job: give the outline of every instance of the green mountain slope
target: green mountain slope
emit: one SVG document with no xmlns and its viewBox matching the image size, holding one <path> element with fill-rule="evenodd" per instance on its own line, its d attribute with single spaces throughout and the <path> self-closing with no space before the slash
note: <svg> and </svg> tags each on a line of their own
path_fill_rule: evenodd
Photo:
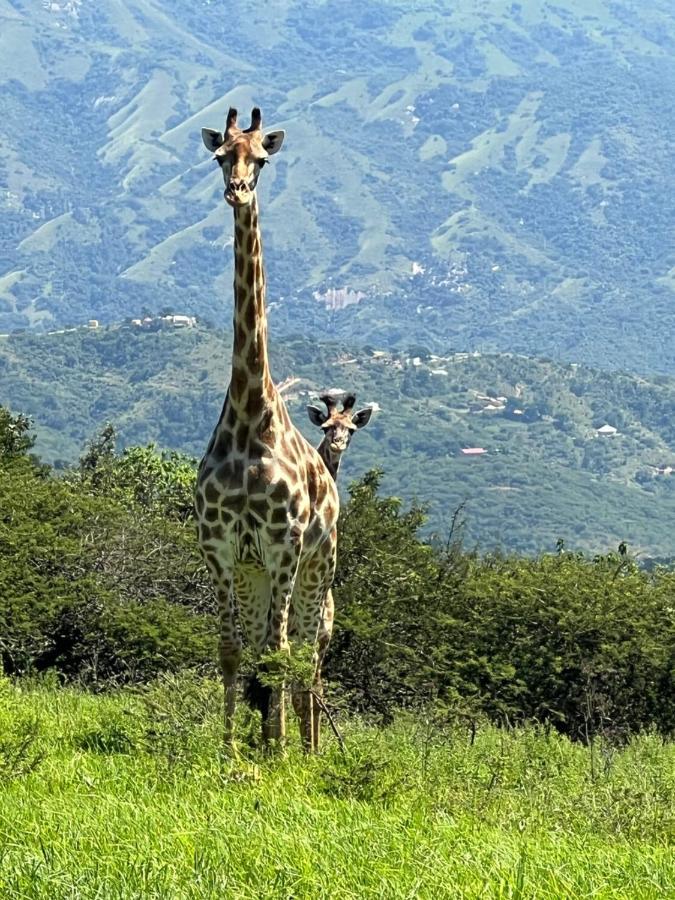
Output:
<svg viewBox="0 0 675 900">
<path fill-rule="evenodd" d="M 341 475 L 342 484 L 373 466 L 385 469 L 384 489 L 407 500 L 416 498 L 429 506 L 430 527 L 442 536 L 448 529 L 455 509 L 464 502 L 468 543 L 528 551 L 553 548 L 559 536 L 571 546 L 594 550 L 614 548 L 622 539 L 644 557 L 672 556 L 672 536 L 667 524 L 675 517 L 675 451 L 675 381 L 662 376 L 651 380 L 511 355 L 454 354 L 446 358 L 432 357 L 421 347 L 401 356 L 370 347 L 360 351 L 339 343 L 318 343 L 300 337 L 271 344 L 273 371 L 276 380 L 294 379 L 285 392 L 294 419 L 311 441 L 319 440 L 303 409 L 322 389 L 333 387 L 357 391 L 359 403 L 375 402 L 381 407 L 367 428 L 356 435 Z M 19 335 L 0 340 L 0 403 L 33 416 L 38 437 L 37 451 L 48 461 L 75 461 L 87 439 L 107 421 L 114 421 L 124 444 L 152 442 L 200 456 L 218 416 L 229 377 L 229 335 L 205 328 L 148 332 L 122 327 L 41 336 Z M 604 425 L 617 430 L 613 435 L 597 434 Z M 461 453 L 470 448 L 488 451 L 474 456 Z"/>
<path fill-rule="evenodd" d="M 220 196 L 222 187 L 198 135 L 201 125 L 220 126 L 230 102 L 244 109 L 259 101 L 269 124 L 287 128 L 287 143 L 261 181 L 267 265 L 279 329 L 398 347 L 416 339 L 443 352 L 453 345 L 533 353 L 617 368 L 675 373 L 674 255 L 669 238 L 673 216 L 672 88 L 675 83 L 675 22 L 668 0 L 569 0 L 413 5 L 401 2 L 277 0 L 182 4 L 172 0 L 102 0 L 94 6 L 73 0 L 37 5 L 21 0 L 0 0 L 0 215 L 0 332 L 22 327 L 49 328 L 94 317 L 110 321 L 171 305 L 221 323 L 230 318 L 230 214 Z M 339 313 L 326 310 L 314 295 L 348 287 L 366 296 Z"/>
</svg>

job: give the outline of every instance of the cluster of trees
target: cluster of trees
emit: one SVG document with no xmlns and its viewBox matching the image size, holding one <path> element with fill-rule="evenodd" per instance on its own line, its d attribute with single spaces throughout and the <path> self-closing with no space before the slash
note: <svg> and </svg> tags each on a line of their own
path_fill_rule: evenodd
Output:
<svg viewBox="0 0 675 900">
<path fill-rule="evenodd" d="M 417 533 L 425 515 L 419 507 L 404 511 L 398 498 L 378 496 L 379 474 L 374 472 L 352 487 L 341 521 L 340 559 L 336 589 L 337 620 L 327 675 L 336 679 L 358 706 L 388 715 L 393 707 L 430 698 L 470 714 L 482 713 L 499 722 L 547 721 L 576 738 L 601 730 L 621 734 L 654 725 L 668 733 L 675 727 L 674 677 L 675 653 L 675 572 L 663 568 L 645 572 L 630 558 L 624 544 L 616 554 L 590 557 L 567 550 L 561 540 L 555 553 L 533 557 L 482 555 L 461 549 L 461 510 L 455 515 L 454 532 L 443 545 L 420 542 Z"/>
<path fill-rule="evenodd" d="M 339 563 L 335 586 L 337 623 L 326 667 L 327 682 L 354 708 L 388 718 L 396 708 L 433 702 L 436 708 L 504 722 L 541 720 L 582 739 L 600 730 L 621 735 L 652 726 L 669 733 L 675 726 L 675 634 L 672 598 L 675 593 L 675 573 L 663 568 L 643 572 L 622 548 L 616 555 L 588 558 L 559 546 L 556 553 L 535 558 L 479 555 L 461 548 L 461 513 L 447 542 L 435 545 L 418 538 L 425 511 L 380 494 L 380 474 L 374 471 L 352 485 L 341 515 Z M 95 687 L 144 680 L 161 671 L 187 667 L 215 670 L 216 624 L 211 589 L 199 556 L 192 520 L 193 460 L 175 453 L 162 453 L 152 446 L 115 451 L 113 428 L 107 427 L 92 441 L 76 466 L 58 476 L 32 455 L 28 420 L 0 408 L 0 660 L 6 673 L 17 676 L 48 670 Z"/>
<path fill-rule="evenodd" d="M 77 466 L 60 478 L 30 454 L 29 420 L 0 411 L 0 663 L 7 674 L 19 675 L 53 669 L 66 678 L 77 678 L 91 685 L 146 678 L 160 670 L 211 664 L 214 624 L 209 618 L 208 587 L 197 553 L 190 523 L 193 470 L 187 460 L 175 454 L 160 454 L 152 446 L 115 454 L 113 429 L 106 428 L 87 450 Z"/>
</svg>

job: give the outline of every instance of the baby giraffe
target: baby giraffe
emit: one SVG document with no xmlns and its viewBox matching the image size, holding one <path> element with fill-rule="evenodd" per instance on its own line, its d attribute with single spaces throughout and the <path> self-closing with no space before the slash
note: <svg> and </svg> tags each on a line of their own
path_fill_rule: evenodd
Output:
<svg viewBox="0 0 675 900">
<path fill-rule="evenodd" d="M 322 394 L 319 399 L 326 405 L 327 412 L 323 412 L 319 407 L 310 405 L 306 408 L 311 422 L 322 429 L 324 433 L 324 437 L 317 450 L 332 477 L 336 480 L 343 452 L 347 449 L 355 431 L 366 426 L 372 415 L 372 408 L 367 407 L 357 412 L 352 412 L 357 397 L 352 394 L 347 394 L 342 401 L 342 410 L 338 411 L 336 398 L 330 394 Z"/>
<path fill-rule="evenodd" d="M 343 452 L 347 449 L 354 431 L 367 425 L 373 412 L 372 408 L 367 407 L 354 414 L 355 395 L 347 394 L 342 401 L 342 411 L 338 411 L 336 398 L 330 394 L 324 394 L 319 397 L 327 409 L 327 413 L 315 406 L 310 405 L 306 408 L 311 422 L 324 430 L 324 436 L 317 450 L 331 476 L 336 480 Z M 334 615 L 334 600 L 330 588 L 325 599 L 317 637 L 319 661 L 319 674 L 325 657 L 332 634 Z M 315 742 L 318 746 L 320 719 L 318 715 L 314 719 Z M 314 692 L 322 698 L 322 686 L 320 676 L 314 686 Z"/>
</svg>

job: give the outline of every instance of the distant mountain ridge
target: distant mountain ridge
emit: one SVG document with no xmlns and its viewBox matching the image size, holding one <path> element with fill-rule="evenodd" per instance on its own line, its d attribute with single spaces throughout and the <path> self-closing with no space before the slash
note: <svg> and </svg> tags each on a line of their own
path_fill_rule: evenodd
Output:
<svg viewBox="0 0 675 900">
<path fill-rule="evenodd" d="M 0 0 L 0 216 L 0 333 L 23 327 L 47 329 L 93 317 L 109 322 L 178 303 L 182 311 L 224 324 L 231 311 L 231 217 L 221 198 L 221 181 L 199 139 L 201 125 L 220 126 L 230 102 L 245 111 L 259 101 L 269 126 L 282 125 L 288 132 L 285 148 L 260 181 L 266 261 L 277 333 L 326 334 L 396 348 L 417 340 L 443 353 L 453 346 L 517 351 L 611 367 L 675 373 L 673 129 L 672 90 L 675 83 L 675 20 L 667 0 L 618 0 L 476 3 L 462 0 L 452 6 L 293 0 L 221 4 L 170 0 L 66 0 L 38 5 L 22 0 Z M 333 290 L 365 294 L 359 302 L 338 310 L 315 298 Z"/>
<path fill-rule="evenodd" d="M 380 348 L 296 338 L 270 342 L 273 378 L 287 385 L 284 393 L 294 421 L 315 444 L 321 436 L 309 423 L 305 407 L 326 387 L 356 391 L 359 405 L 375 402 L 380 408 L 369 425 L 355 436 L 341 472 L 342 486 L 374 466 L 385 469 L 384 491 L 428 506 L 431 530 L 445 536 L 455 510 L 463 503 L 468 545 L 531 552 L 554 549 L 560 537 L 568 547 L 604 552 L 625 541 L 641 559 L 673 557 L 672 530 L 668 526 L 675 514 L 675 380 L 663 376 L 649 379 L 517 356 L 462 352 L 439 358 L 420 345 L 401 355 Z M 96 430 L 113 421 L 123 445 L 154 443 L 201 456 L 220 411 L 230 372 L 230 334 L 201 327 L 177 329 L 168 325 L 153 331 L 131 326 L 79 330 L 46 336 L 27 334 L 0 339 L 0 403 L 34 417 L 38 453 L 49 462 L 73 463 Z"/>
</svg>

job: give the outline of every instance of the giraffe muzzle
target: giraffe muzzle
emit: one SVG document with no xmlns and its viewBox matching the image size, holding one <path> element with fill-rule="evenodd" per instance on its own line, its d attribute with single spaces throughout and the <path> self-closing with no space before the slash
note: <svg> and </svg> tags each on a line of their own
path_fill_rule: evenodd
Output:
<svg viewBox="0 0 675 900">
<path fill-rule="evenodd" d="M 253 188 L 244 180 L 237 181 L 232 179 L 224 193 L 224 198 L 229 205 L 234 206 L 242 206 L 250 203 L 253 195 Z"/>
</svg>

